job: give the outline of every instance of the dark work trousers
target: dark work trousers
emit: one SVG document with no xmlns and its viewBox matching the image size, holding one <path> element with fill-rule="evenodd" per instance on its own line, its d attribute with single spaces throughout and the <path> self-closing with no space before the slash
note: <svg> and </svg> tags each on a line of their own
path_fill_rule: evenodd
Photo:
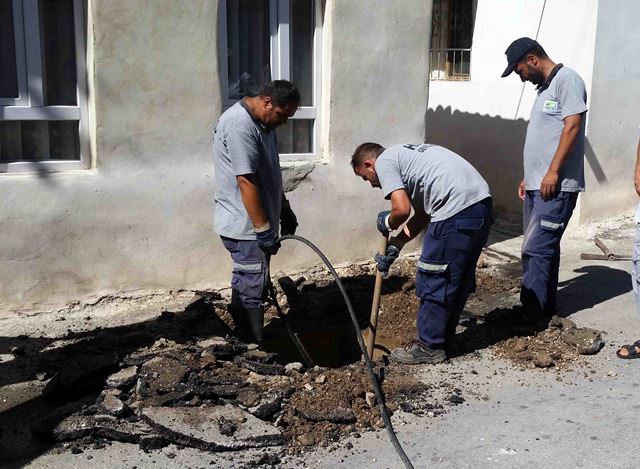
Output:
<svg viewBox="0 0 640 469">
<path fill-rule="evenodd" d="M 418 337 L 421 342 L 432 348 L 442 348 L 448 340 L 453 338 L 458 321 L 469 295 L 475 290 L 475 275 L 477 261 L 487 240 L 493 218 L 492 213 L 492 198 L 487 198 L 442 221 L 430 223 L 424 236 L 422 252 L 417 266 L 416 293 L 420 301 L 417 317 L 417 325 Z"/>
<path fill-rule="evenodd" d="M 220 236 L 226 249 L 230 252 L 233 262 L 233 266 L 231 284 L 232 289 L 235 293 L 241 306 L 245 308 L 259 308 L 264 299 L 266 299 L 269 276 L 269 264 L 265 254 L 259 247 L 257 241 L 253 240 L 238 240 Z"/>
<path fill-rule="evenodd" d="M 534 191 L 526 191 L 523 209 L 523 225 L 524 237 L 521 255 L 522 259 L 523 275 L 521 293 L 521 302 L 526 313 L 541 317 L 549 317 L 555 313 L 560 255 L 560 241 L 575 208 L 578 192 L 557 192 L 552 199 L 545 201 L 541 198 L 539 189 Z"/>
</svg>

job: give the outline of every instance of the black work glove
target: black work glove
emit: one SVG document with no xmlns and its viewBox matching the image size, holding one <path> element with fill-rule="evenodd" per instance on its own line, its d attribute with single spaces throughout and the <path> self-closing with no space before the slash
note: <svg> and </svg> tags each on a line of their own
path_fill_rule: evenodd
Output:
<svg viewBox="0 0 640 469">
<path fill-rule="evenodd" d="M 389 211 L 383 211 L 378 214 L 377 221 L 377 229 L 386 237 L 390 236 L 389 235 L 390 231 L 386 224 L 386 219 L 390 216 L 391 212 Z"/>
<path fill-rule="evenodd" d="M 289 205 L 287 205 L 282 207 L 280 216 L 281 228 L 281 235 L 294 235 L 296 231 L 298 225 L 297 218 L 295 214 Z"/>
<path fill-rule="evenodd" d="M 400 252 L 400 248 L 396 246 L 392 245 L 388 245 L 384 256 L 379 253 L 374 256 L 374 260 L 376 261 L 377 265 L 377 269 L 384 275 L 388 274 L 389 269 L 392 264 L 399 256 Z"/>
<path fill-rule="evenodd" d="M 270 228 L 266 230 L 255 233 L 258 244 L 260 248 L 267 256 L 271 255 L 275 255 L 280 247 L 280 244 L 277 240 L 275 232 Z"/>
</svg>

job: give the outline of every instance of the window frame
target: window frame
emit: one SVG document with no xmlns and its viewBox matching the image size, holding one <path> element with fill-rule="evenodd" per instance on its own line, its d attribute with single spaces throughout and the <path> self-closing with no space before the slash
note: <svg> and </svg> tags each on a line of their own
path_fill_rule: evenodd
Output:
<svg viewBox="0 0 640 469">
<path fill-rule="evenodd" d="M 0 173 L 27 172 L 48 172 L 83 169 L 89 168 L 91 163 L 88 133 L 89 129 L 87 97 L 87 83 L 85 29 L 85 14 L 83 0 L 73 0 L 75 56 L 76 60 L 77 104 L 44 106 L 44 81 L 42 71 L 43 64 L 40 33 L 40 20 L 38 8 L 38 0 L 12 0 L 19 97 L 11 100 L 5 98 L 0 101 L 0 121 L 78 121 L 78 125 L 80 160 L 42 160 L 6 162 L 0 162 Z M 6 101 L 12 101 L 7 106 Z"/>
<path fill-rule="evenodd" d="M 471 81 L 471 67 L 472 53 L 473 49 L 472 44 L 468 47 L 451 47 L 450 38 L 450 31 L 451 21 L 450 17 L 455 10 L 454 6 L 457 0 L 434 0 L 432 8 L 432 30 L 429 51 L 430 51 L 429 76 L 429 81 L 467 82 Z M 434 27 L 436 23 L 439 25 L 437 29 L 440 34 L 447 33 L 446 46 L 443 48 L 440 40 L 437 48 L 433 48 L 434 33 L 437 28 Z M 446 57 L 450 54 L 454 54 L 450 70 L 438 68 L 442 65 L 447 63 Z M 472 38 L 475 25 L 475 15 L 472 13 L 469 23 L 470 33 Z M 464 62 L 465 54 L 468 55 L 469 72 L 465 73 L 462 68 Z M 473 12 L 475 12 L 477 0 L 469 0 Z M 445 2 L 447 5 L 446 14 L 442 15 L 442 7 Z M 446 16 L 446 27 L 442 28 L 443 20 Z M 456 64 L 459 64 L 460 70 L 456 72 Z M 444 60 L 440 59 L 442 55 L 446 58 Z M 459 61 L 455 60 L 458 53 Z M 437 60 L 433 60 L 437 55 Z"/>
<path fill-rule="evenodd" d="M 312 143 L 312 153 L 280 153 L 280 161 L 306 161 L 320 158 L 319 145 L 320 139 L 321 65 L 322 53 L 321 48 L 322 26 L 322 0 L 312 0 L 314 5 L 313 12 L 314 29 L 312 51 L 312 62 L 313 66 L 312 81 L 312 93 L 313 101 L 311 106 L 301 106 L 289 120 L 303 119 L 313 120 Z M 290 81 L 290 61 L 289 26 L 290 0 L 269 0 L 270 34 L 270 64 L 272 80 L 282 79 Z M 220 4 L 218 28 L 220 45 L 219 64 L 222 80 L 220 84 L 222 97 L 222 106 L 224 112 L 238 101 L 229 98 L 229 79 L 227 49 L 227 0 L 222 0 Z"/>
</svg>

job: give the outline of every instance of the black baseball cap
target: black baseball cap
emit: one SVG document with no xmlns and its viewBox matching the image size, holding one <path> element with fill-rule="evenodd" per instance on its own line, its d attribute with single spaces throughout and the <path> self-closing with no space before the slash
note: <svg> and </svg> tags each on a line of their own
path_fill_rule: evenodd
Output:
<svg viewBox="0 0 640 469">
<path fill-rule="evenodd" d="M 525 55 L 540 44 L 535 40 L 527 37 L 522 37 L 512 42 L 505 52 L 508 64 L 501 77 L 505 77 L 512 73 L 515 67 Z"/>
</svg>

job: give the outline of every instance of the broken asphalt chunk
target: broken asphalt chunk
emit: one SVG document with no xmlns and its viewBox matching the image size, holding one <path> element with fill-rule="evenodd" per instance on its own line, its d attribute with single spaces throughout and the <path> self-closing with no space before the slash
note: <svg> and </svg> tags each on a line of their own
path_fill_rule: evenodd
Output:
<svg viewBox="0 0 640 469">
<path fill-rule="evenodd" d="M 136 443 L 144 436 L 152 435 L 153 433 L 149 426 L 141 422 L 130 422 L 105 415 L 87 416 L 72 415 L 64 419 L 53 428 L 50 433 L 54 440 L 59 441 L 74 440 L 88 436 L 100 437 L 123 442 Z"/>
<path fill-rule="evenodd" d="M 221 337 L 214 337 L 197 342 L 196 345 L 214 354 L 218 358 L 231 358 L 247 351 L 248 350 L 247 345 L 241 342 L 230 339 L 228 340 Z"/>
<path fill-rule="evenodd" d="M 171 408 L 146 408 L 141 410 L 141 418 L 166 439 L 175 443 L 210 451 L 236 450 L 250 448 L 254 448 L 278 445 L 283 443 L 283 437 L 278 429 L 231 405 L 222 406 L 191 408 L 187 407 Z M 236 427 L 232 435 L 225 435 L 221 430 L 220 420 L 222 416 L 226 422 L 233 422 Z M 224 432 L 229 433 L 225 425 Z"/>
<path fill-rule="evenodd" d="M 108 414 L 116 417 L 123 416 L 128 410 L 126 405 L 117 397 L 110 393 L 106 393 L 103 398 L 101 402 L 97 405 L 97 411 L 100 413 Z"/>
<path fill-rule="evenodd" d="M 133 366 L 131 367 L 125 368 L 109 376 L 106 381 L 107 387 L 112 388 L 125 388 L 135 383 L 137 378 L 137 367 Z"/>
<path fill-rule="evenodd" d="M 251 414 L 263 420 L 268 420 L 280 410 L 283 398 L 285 397 L 285 393 L 280 391 L 273 392 L 269 392 L 263 395 L 262 396 L 259 404 L 248 409 Z"/>
<path fill-rule="evenodd" d="M 244 358 L 244 357 L 239 356 L 234 359 L 235 364 L 249 370 L 259 374 L 266 375 L 283 375 L 285 372 L 285 367 L 279 364 L 267 364 L 258 362 Z"/>
<path fill-rule="evenodd" d="M 190 369 L 176 360 L 166 357 L 156 357 L 143 364 L 140 370 L 139 377 L 139 382 L 136 387 L 136 391 L 140 397 L 144 397 L 167 393 L 180 390 L 180 385 Z"/>
<path fill-rule="evenodd" d="M 604 345 L 604 341 L 602 338 L 601 332 L 590 328 L 574 328 L 564 331 L 563 332 L 562 337 L 565 342 L 570 345 L 575 346 L 579 354 L 584 355 L 590 355 L 598 353 Z"/>
</svg>

